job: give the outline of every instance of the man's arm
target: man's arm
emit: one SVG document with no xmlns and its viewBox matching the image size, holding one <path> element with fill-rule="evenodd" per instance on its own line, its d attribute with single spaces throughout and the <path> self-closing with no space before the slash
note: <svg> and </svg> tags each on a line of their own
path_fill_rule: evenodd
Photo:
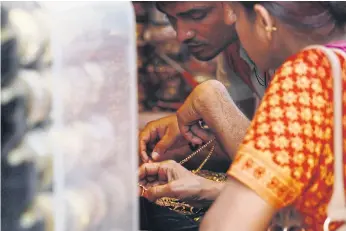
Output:
<svg viewBox="0 0 346 231">
<path fill-rule="evenodd" d="M 221 53 L 217 58 L 217 65 L 216 80 L 220 81 L 226 88 L 227 92 L 222 91 L 222 97 L 224 102 L 230 103 L 229 108 L 225 108 L 226 112 L 229 111 L 230 116 L 228 121 L 232 123 L 239 123 L 238 125 L 234 124 L 235 126 L 235 130 L 238 135 L 239 136 L 231 138 L 230 142 L 234 142 L 235 146 L 230 151 L 234 152 L 230 155 L 228 152 L 229 157 L 230 156 L 234 155 L 240 143 L 243 139 L 249 126 L 251 121 L 247 117 L 238 107 L 235 103 L 230 94 L 231 88 L 231 79 L 235 79 L 239 78 L 230 68 L 225 61 L 225 54 Z M 217 151 L 226 153 L 223 146 L 218 143 L 217 145 L 218 149 Z M 228 123 L 223 125 L 225 128 Z"/>
<path fill-rule="evenodd" d="M 214 80 L 210 80 L 208 84 L 212 85 L 212 87 L 207 88 L 203 98 L 201 101 L 204 101 L 199 110 L 204 111 L 201 114 L 205 113 L 207 110 L 208 117 L 204 118 L 205 121 L 216 135 L 220 145 L 222 143 L 222 149 L 227 151 L 228 156 L 233 160 L 237 150 L 242 141 L 245 136 L 247 130 L 250 125 L 250 122 L 247 118 L 237 107 L 234 102 L 231 98 L 227 90 L 223 84 L 218 81 Z M 211 94 L 215 97 L 210 97 Z M 215 110 L 216 107 L 219 110 Z"/>
</svg>

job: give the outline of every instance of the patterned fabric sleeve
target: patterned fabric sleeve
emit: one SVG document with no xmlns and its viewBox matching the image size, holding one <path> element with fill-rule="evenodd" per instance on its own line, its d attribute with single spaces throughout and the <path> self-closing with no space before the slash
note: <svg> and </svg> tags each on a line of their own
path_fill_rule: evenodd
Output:
<svg viewBox="0 0 346 231">
<path fill-rule="evenodd" d="M 269 203 L 278 209 L 292 203 L 303 192 L 310 182 L 319 161 L 321 149 L 331 131 L 330 127 L 325 124 L 326 119 L 327 101 L 329 96 L 322 84 L 326 79 L 326 69 L 320 69 L 324 65 L 328 65 L 320 52 L 312 50 L 302 52 L 286 61 L 276 73 L 265 95 L 253 121 L 230 169 L 227 173 L 246 185 L 253 190 Z"/>
</svg>

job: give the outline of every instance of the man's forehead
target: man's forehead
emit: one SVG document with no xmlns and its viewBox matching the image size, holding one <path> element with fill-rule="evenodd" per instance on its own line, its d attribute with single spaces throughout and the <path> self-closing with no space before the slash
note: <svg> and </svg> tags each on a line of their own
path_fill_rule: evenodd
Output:
<svg viewBox="0 0 346 231">
<path fill-rule="evenodd" d="M 220 4 L 220 2 L 161 2 L 157 2 L 156 4 L 158 9 L 164 13 L 168 14 L 173 16 L 176 15 L 184 13 L 188 13 L 193 10 L 203 9 L 204 8 L 212 6 L 214 7 L 218 5 L 218 3 Z"/>
</svg>

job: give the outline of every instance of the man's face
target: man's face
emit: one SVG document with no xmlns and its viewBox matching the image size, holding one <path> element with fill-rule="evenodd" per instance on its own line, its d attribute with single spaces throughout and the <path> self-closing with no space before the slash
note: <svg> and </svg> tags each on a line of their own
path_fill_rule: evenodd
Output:
<svg viewBox="0 0 346 231">
<path fill-rule="evenodd" d="M 224 15 L 223 2 L 163 2 L 158 4 L 159 10 L 166 14 L 177 34 L 177 39 L 188 46 L 190 52 L 198 59 L 202 61 L 207 61 L 213 58 L 226 48 L 232 42 L 237 39 L 237 36 L 233 25 L 226 25 L 224 21 Z"/>
</svg>

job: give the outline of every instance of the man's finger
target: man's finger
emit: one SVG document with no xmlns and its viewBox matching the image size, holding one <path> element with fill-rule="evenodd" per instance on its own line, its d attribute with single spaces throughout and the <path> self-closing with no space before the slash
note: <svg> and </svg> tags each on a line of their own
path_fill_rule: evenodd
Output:
<svg viewBox="0 0 346 231">
<path fill-rule="evenodd" d="M 173 149 L 170 149 L 165 152 L 164 155 L 160 155 L 158 160 L 157 158 L 156 162 L 158 162 L 168 160 L 176 160 L 176 161 L 180 160 L 187 155 L 191 153 L 191 149 L 190 149 L 189 145 L 185 144 L 185 145 L 180 146 Z"/>
<path fill-rule="evenodd" d="M 202 128 L 201 128 L 199 124 L 195 124 L 190 127 L 191 132 L 197 137 L 198 137 L 202 140 L 204 141 L 208 141 L 213 138 L 213 135 L 208 131 Z"/>
<path fill-rule="evenodd" d="M 172 137 L 172 136 L 168 131 L 156 145 L 154 148 L 153 152 L 151 156 L 153 160 L 157 161 L 159 160 L 161 155 L 165 155 L 164 154 L 168 148 L 170 148 L 175 141 L 175 137 Z"/>
<path fill-rule="evenodd" d="M 203 140 L 196 136 L 194 134 L 190 129 L 190 126 L 182 126 L 180 129 L 182 134 L 185 138 L 186 139 L 190 142 L 194 144 L 198 144 L 199 145 L 203 143 Z"/>
<path fill-rule="evenodd" d="M 140 134 L 139 139 L 139 153 L 143 162 L 148 163 L 151 158 L 149 154 L 148 156 L 148 146 L 154 146 L 157 141 L 160 137 L 159 131 L 156 126 L 151 123 L 149 123 Z"/>
<path fill-rule="evenodd" d="M 186 139 L 195 144 L 202 144 L 203 141 L 198 137 L 194 135 L 190 129 L 190 127 L 196 123 L 197 124 L 199 119 L 201 119 L 198 114 L 194 109 L 189 103 L 185 103 L 177 112 L 178 124 L 181 133 Z"/>
<path fill-rule="evenodd" d="M 150 134 L 146 129 L 141 132 L 140 131 L 139 138 L 139 153 L 142 160 L 145 163 L 149 161 L 149 157 L 147 153 L 147 144 L 150 139 Z"/>
<path fill-rule="evenodd" d="M 143 163 L 148 163 L 150 159 L 148 155 L 145 151 L 141 151 L 143 152 L 140 152 L 140 159 L 141 159 Z"/>
<path fill-rule="evenodd" d="M 178 125 L 179 124 L 186 125 L 190 125 L 199 120 L 199 114 L 195 111 L 194 107 L 192 107 L 190 102 L 188 101 L 190 100 L 186 100 L 184 104 L 181 106 L 177 112 Z"/>
</svg>

